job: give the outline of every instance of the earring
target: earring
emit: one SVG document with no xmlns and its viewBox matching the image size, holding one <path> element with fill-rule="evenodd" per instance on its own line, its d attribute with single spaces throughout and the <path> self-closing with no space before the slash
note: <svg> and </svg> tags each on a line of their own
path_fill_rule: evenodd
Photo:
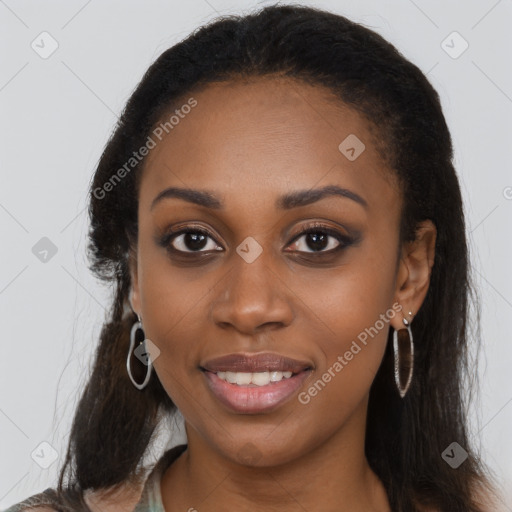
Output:
<svg viewBox="0 0 512 512">
<path fill-rule="evenodd" d="M 402 399 L 409 389 L 413 374 L 414 358 L 414 350 L 413 337 L 410 322 L 405 317 L 403 321 L 405 328 L 393 331 L 394 371 L 396 385 Z M 408 313 L 412 318 L 412 311 Z M 405 355 L 401 355 L 405 352 Z"/>
<path fill-rule="evenodd" d="M 152 368 L 152 364 L 150 356 L 146 349 L 145 336 L 140 317 L 137 313 L 138 320 L 132 326 L 130 334 L 130 344 L 126 364 L 128 374 L 131 381 L 136 388 L 140 390 L 144 389 L 148 383 L 151 375 Z M 140 384 L 134 379 L 131 368 L 131 364 L 132 355 L 135 355 L 138 360 L 146 367 L 146 374 L 142 383 Z M 138 346 L 134 349 L 137 337 L 139 340 Z"/>
<path fill-rule="evenodd" d="M 409 326 L 410 323 L 404 316 L 403 321 L 403 322 L 406 327 Z M 409 312 L 409 316 L 413 317 L 413 314 L 410 310 Z"/>
</svg>

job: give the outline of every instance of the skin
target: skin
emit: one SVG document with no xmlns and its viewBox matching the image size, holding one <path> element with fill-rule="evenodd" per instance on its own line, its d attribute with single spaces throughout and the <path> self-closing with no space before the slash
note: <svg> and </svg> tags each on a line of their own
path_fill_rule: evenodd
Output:
<svg viewBox="0 0 512 512">
<path fill-rule="evenodd" d="M 165 510 L 198 510 L 305 511 L 391 511 L 384 488 L 363 455 L 369 390 L 383 356 L 389 328 L 403 329 L 402 319 L 419 310 L 427 292 L 434 256 L 436 230 L 429 220 L 419 225 L 417 241 L 399 246 L 398 232 L 402 196 L 390 170 L 377 150 L 369 122 L 323 88 L 283 78 L 267 78 L 211 84 L 192 95 L 199 103 L 148 155 L 140 184 L 138 244 L 131 259 L 133 309 L 142 319 L 146 336 L 161 350 L 153 365 L 161 383 L 184 416 L 189 448 L 163 475 L 161 487 Z M 210 392 L 198 364 L 212 358 L 236 352 L 272 352 L 311 362 L 315 369 L 299 391 L 305 391 L 347 351 L 357 336 L 395 305 L 403 307 L 308 404 L 301 404 L 295 396 L 273 412 L 258 414 L 236 414 L 223 407 Z M 345 197 L 329 196 L 311 204 L 287 210 L 276 209 L 276 198 L 296 190 L 317 188 L 333 184 L 356 193 L 366 201 L 367 207 Z M 335 255 L 315 257 L 315 248 L 305 235 L 293 240 L 300 230 L 316 221 L 356 240 Z M 173 244 L 193 257 L 176 257 L 159 243 L 169 226 L 207 229 L 212 235 L 202 250 L 212 253 L 205 257 L 185 245 L 183 235 L 175 237 Z M 220 211 L 175 198 L 162 199 L 152 210 L 151 203 L 161 191 L 170 186 L 209 190 L 225 205 Z M 337 147 L 351 133 L 365 143 L 365 150 L 352 162 Z M 250 235 L 264 250 L 252 264 L 241 258 L 235 250 Z M 251 462 L 240 460 L 250 444 L 257 457 Z M 340 244 L 331 235 L 324 252 Z"/>
</svg>

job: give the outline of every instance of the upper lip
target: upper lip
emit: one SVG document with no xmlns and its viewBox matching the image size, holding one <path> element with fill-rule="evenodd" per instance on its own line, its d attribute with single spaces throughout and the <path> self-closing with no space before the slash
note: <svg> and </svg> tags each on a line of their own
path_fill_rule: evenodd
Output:
<svg viewBox="0 0 512 512">
<path fill-rule="evenodd" d="M 277 371 L 290 371 L 293 373 L 298 373 L 313 366 L 309 362 L 298 360 L 278 354 L 270 353 L 250 354 L 238 353 L 234 353 L 206 361 L 205 363 L 200 365 L 201 369 L 216 373 L 220 371 L 243 372 L 253 373 L 254 372 Z"/>
</svg>

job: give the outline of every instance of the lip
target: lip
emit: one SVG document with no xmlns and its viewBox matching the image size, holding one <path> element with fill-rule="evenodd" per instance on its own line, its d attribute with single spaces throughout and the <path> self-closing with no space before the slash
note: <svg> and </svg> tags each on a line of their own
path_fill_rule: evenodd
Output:
<svg viewBox="0 0 512 512">
<path fill-rule="evenodd" d="M 236 384 L 232 384 L 219 378 L 216 373 L 206 370 L 202 371 L 210 390 L 220 403 L 234 413 L 249 414 L 268 413 L 281 406 L 291 398 L 299 389 L 312 372 L 311 368 L 300 371 L 289 378 L 285 378 L 280 381 L 263 386 L 248 385 L 240 386 Z"/>
<path fill-rule="evenodd" d="M 258 354 L 236 353 L 226 355 L 207 361 L 200 365 L 200 369 L 215 373 L 220 371 L 243 372 L 251 373 L 269 371 L 290 371 L 295 374 L 297 374 L 314 366 L 308 361 L 302 361 L 274 353 L 267 352 Z"/>
</svg>

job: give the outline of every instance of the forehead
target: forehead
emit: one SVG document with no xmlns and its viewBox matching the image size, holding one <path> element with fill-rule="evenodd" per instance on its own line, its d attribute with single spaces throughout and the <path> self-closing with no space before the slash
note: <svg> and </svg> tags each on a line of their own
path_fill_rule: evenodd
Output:
<svg viewBox="0 0 512 512">
<path fill-rule="evenodd" d="M 328 89 L 288 78 L 260 77 L 246 80 L 227 81 L 210 84 L 182 99 L 183 104 L 197 102 L 194 108 L 180 110 L 180 102 L 164 116 L 159 131 L 152 130 L 155 145 L 146 159 L 141 187 L 140 201 L 150 201 L 160 189 L 171 186 L 202 188 L 218 191 L 227 203 L 243 196 L 276 197 L 293 190 L 336 184 L 352 189 L 370 202 L 376 201 L 396 204 L 398 192 L 389 169 L 377 150 L 371 124 L 359 113 L 342 102 Z M 174 114 L 172 125 L 168 122 Z"/>
</svg>

